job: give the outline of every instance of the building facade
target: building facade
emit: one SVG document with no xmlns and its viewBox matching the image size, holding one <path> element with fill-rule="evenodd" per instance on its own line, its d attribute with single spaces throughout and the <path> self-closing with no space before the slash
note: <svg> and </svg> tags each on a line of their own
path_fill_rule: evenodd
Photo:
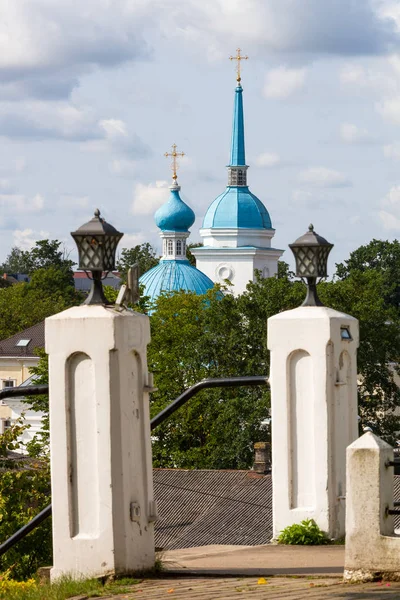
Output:
<svg viewBox="0 0 400 600">
<path fill-rule="evenodd" d="M 262 202 L 251 192 L 247 183 L 247 167 L 245 157 L 244 119 L 243 106 L 243 90 L 239 76 L 235 92 L 230 161 L 228 168 L 228 184 L 225 191 L 217 197 L 207 210 L 200 233 L 204 247 L 193 248 L 192 252 L 196 258 L 196 266 L 217 284 L 228 280 L 233 284 L 232 292 L 237 295 L 245 291 L 248 282 L 256 279 L 256 270 L 261 272 L 262 277 L 269 277 L 276 274 L 278 260 L 284 251 L 271 247 L 271 241 L 275 233 L 268 211 Z"/>
</svg>

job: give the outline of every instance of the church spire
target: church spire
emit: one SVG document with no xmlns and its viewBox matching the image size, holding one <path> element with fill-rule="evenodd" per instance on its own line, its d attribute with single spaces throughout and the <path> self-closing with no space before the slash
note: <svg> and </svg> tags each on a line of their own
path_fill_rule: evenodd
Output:
<svg viewBox="0 0 400 600">
<path fill-rule="evenodd" d="M 241 56 L 241 48 L 237 48 L 236 56 L 229 56 L 230 60 L 236 60 L 237 64 L 236 68 L 237 74 L 237 86 L 235 90 L 234 110 L 233 119 L 230 162 L 228 166 L 228 186 L 247 186 L 247 181 L 246 172 L 247 168 L 245 158 L 244 120 L 243 111 L 243 97 L 242 99 L 243 90 L 241 84 L 241 60 L 248 60 L 248 56 Z"/>
</svg>

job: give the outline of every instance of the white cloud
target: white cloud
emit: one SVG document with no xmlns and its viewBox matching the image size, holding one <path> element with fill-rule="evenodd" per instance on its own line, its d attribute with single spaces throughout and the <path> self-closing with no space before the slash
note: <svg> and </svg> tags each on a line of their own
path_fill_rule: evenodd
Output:
<svg viewBox="0 0 400 600">
<path fill-rule="evenodd" d="M 384 52 L 395 39 L 393 15 L 388 15 L 384 22 L 376 9 L 375 2 L 358 0 L 350 3 L 349 0 L 268 0 L 209 0 L 201 3 L 196 0 L 165 0 L 158 7 L 163 13 L 160 17 L 164 24 L 163 31 L 166 36 L 179 36 L 191 43 L 201 44 L 211 56 L 232 41 L 232 32 L 240 32 L 241 44 L 254 53 L 264 51 L 270 55 L 274 53 L 312 54 L 314 53 L 347 55 L 378 54 Z"/>
<path fill-rule="evenodd" d="M 133 2 L 126 0 L 117 0 L 113 2 L 94 0 L 86 0 L 82 3 L 63 0 L 20 0 L 16 3 L 0 0 L 0 10 L 3 18 L 0 27 L 0 69 L 2 85 L 6 87 L 6 92 L 41 97 L 54 96 L 54 88 L 65 97 L 79 82 L 79 75 L 86 72 L 96 66 L 114 66 L 130 60 L 148 56 L 149 50 L 144 34 L 145 24 L 151 25 L 157 13 L 149 1 Z M 53 81 L 54 87 L 49 83 L 49 79 Z"/>
<path fill-rule="evenodd" d="M 89 203 L 89 196 L 78 196 L 71 194 L 62 194 L 58 201 L 58 206 L 62 208 L 72 209 L 75 208 L 80 209 L 84 209 L 88 207 Z"/>
<path fill-rule="evenodd" d="M 400 99 L 396 97 L 390 98 L 384 100 L 377 105 L 377 109 L 380 114 L 387 120 L 392 123 L 399 125 L 400 123 Z"/>
<path fill-rule="evenodd" d="M 339 73 L 339 78 L 342 85 L 354 89 L 358 94 L 361 88 L 380 95 L 396 93 L 399 88 L 399 82 L 396 73 L 392 71 L 394 68 L 396 72 L 396 61 L 386 58 L 380 59 L 374 67 L 368 68 L 356 63 L 351 63 L 344 66 Z"/>
<path fill-rule="evenodd" d="M 385 145 L 383 149 L 384 155 L 386 158 L 394 160 L 400 160 L 400 142 L 394 142 L 391 144 Z"/>
<path fill-rule="evenodd" d="M 132 214 L 139 215 L 149 215 L 154 213 L 168 198 L 168 181 L 156 181 L 155 184 L 151 183 L 147 185 L 140 183 L 136 184 L 134 191 L 131 209 Z"/>
<path fill-rule="evenodd" d="M 284 66 L 280 66 L 280 67 L 270 70 L 267 74 L 263 91 L 266 98 L 286 98 L 292 95 L 304 86 L 307 71 L 306 68 L 295 69 Z"/>
<path fill-rule="evenodd" d="M 384 228 L 390 230 L 400 230 L 400 184 L 391 188 L 386 196 L 381 200 L 380 205 L 381 209 L 378 213 Z"/>
<path fill-rule="evenodd" d="M 45 206 L 45 200 L 41 194 L 36 194 L 33 198 L 29 198 L 21 194 L 0 194 L 0 206 L 5 209 L 11 212 L 26 213 L 39 213 L 43 211 Z"/>
<path fill-rule="evenodd" d="M 110 162 L 109 167 L 110 171 L 114 174 L 118 176 L 131 176 L 136 172 L 137 168 L 137 163 L 135 160 L 123 159 L 115 159 Z"/>
<path fill-rule="evenodd" d="M 128 233 L 124 233 L 124 235 L 120 243 L 120 248 L 131 248 L 137 245 L 139 245 L 147 241 L 146 236 L 144 233 L 140 232 L 141 233 L 134 233 L 130 234 Z"/>
<path fill-rule="evenodd" d="M 307 184 L 313 187 L 327 188 L 346 187 L 350 186 L 351 183 L 347 176 L 341 172 L 323 167 L 312 167 L 302 171 L 299 175 L 299 181 L 304 184 Z"/>
<path fill-rule="evenodd" d="M 371 136 L 365 128 L 360 128 L 353 124 L 349 123 L 343 123 L 340 127 L 340 136 L 342 141 L 348 144 L 362 144 L 367 143 L 372 141 Z"/>
<path fill-rule="evenodd" d="M 30 250 L 34 245 L 36 241 L 49 238 L 49 232 L 44 230 L 40 231 L 35 231 L 29 228 L 22 230 L 15 230 L 13 233 L 13 238 L 14 242 L 13 245 L 18 247 L 24 250 Z"/>
<path fill-rule="evenodd" d="M 257 166 L 262 167 L 273 168 L 281 165 L 281 160 L 280 156 L 276 153 L 270 152 L 266 152 L 261 154 L 256 158 L 255 162 Z"/>
<path fill-rule="evenodd" d="M 321 201 L 320 197 L 317 197 L 315 194 L 305 190 L 299 189 L 293 190 L 292 197 L 294 203 L 299 204 L 305 206 L 309 208 L 318 208 Z"/>
</svg>

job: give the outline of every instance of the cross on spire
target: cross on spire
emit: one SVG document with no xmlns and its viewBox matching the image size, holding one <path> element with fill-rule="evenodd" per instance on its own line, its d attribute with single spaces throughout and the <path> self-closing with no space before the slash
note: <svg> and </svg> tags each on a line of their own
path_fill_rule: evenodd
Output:
<svg viewBox="0 0 400 600">
<path fill-rule="evenodd" d="M 232 62 L 232 60 L 236 60 L 237 62 L 236 68 L 237 76 L 237 81 L 240 86 L 241 78 L 241 61 L 243 60 L 247 60 L 249 56 L 242 56 L 241 53 L 241 49 L 237 48 L 236 52 L 237 52 L 236 56 L 230 56 L 229 58 Z"/>
<path fill-rule="evenodd" d="M 176 152 L 177 146 L 178 145 L 174 144 L 172 146 L 172 152 L 168 153 L 167 151 L 164 155 L 166 157 L 172 157 L 171 166 L 173 173 L 172 179 L 176 182 L 177 178 L 178 163 L 177 161 L 178 157 L 182 157 L 185 156 L 184 152 Z"/>
</svg>

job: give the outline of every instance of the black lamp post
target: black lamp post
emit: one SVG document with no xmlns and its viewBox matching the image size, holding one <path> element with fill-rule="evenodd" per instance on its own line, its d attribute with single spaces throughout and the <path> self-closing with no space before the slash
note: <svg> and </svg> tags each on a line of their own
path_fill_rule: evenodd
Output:
<svg viewBox="0 0 400 600">
<path fill-rule="evenodd" d="M 327 276 L 327 266 L 328 256 L 333 246 L 324 238 L 315 233 L 313 225 L 311 224 L 307 233 L 297 239 L 294 243 L 289 245 L 295 257 L 296 265 L 296 276 L 307 279 L 307 295 L 302 306 L 323 306 L 317 294 L 317 287 L 316 289 L 317 278 L 323 278 Z"/>
<path fill-rule="evenodd" d="M 100 212 L 97 208 L 94 213 L 94 217 L 87 223 L 83 225 L 76 231 L 70 233 L 74 239 L 78 249 L 79 259 L 79 268 L 85 271 L 88 277 L 92 279 L 92 285 L 88 296 L 83 304 L 89 305 L 96 304 L 109 304 L 104 295 L 102 283 L 103 273 L 107 273 L 115 269 L 115 258 L 117 246 L 124 233 L 117 231 L 115 228 L 100 217 Z"/>
</svg>

